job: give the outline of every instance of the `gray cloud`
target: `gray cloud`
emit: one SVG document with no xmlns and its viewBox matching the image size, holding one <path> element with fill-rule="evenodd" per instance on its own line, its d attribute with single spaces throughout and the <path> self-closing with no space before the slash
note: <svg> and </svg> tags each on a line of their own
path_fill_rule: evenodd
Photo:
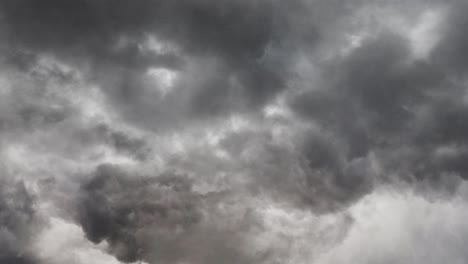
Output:
<svg viewBox="0 0 468 264">
<path fill-rule="evenodd" d="M 235 89 L 242 89 L 240 100 L 245 100 L 246 107 L 255 107 L 268 101 L 275 93 L 283 88 L 282 78 L 277 69 L 260 61 L 271 41 L 273 5 L 268 1 L 192 1 L 179 2 L 142 0 L 130 5 L 123 1 L 103 1 L 96 3 L 85 1 L 74 1 L 70 4 L 54 1 L 47 1 L 39 5 L 33 1 L 9 1 L 2 3 L 3 17 L 6 27 L 4 33 L 13 47 L 40 52 L 50 52 L 75 61 L 80 61 L 92 66 L 93 73 L 111 70 L 113 75 L 118 72 L 119 77 L 97 74 L 96 79 L 105 86 L 116 102 L 116 107 L 133 110 L 123 112 L 135 119 L 136 115 L 151 115 L 165 110 L 144 102 L 141 71 L 152 67 L 165 67 L 179 69 L 183 72 L 184 61 L 193 56 L 203 56 L 214 57 L 223 71 L 208 73 L 201 83 L 195 79 L 188 79 L 182 86 L 197 87 L 187 109 L 201 115 L 223 113 L 222 109 L 216 105 L 231 104 L 229 94 Z M 143 50 L 140 45 L 145 38 L 152 35 L 179 46 L 182 52 L 157 55 Z M 122 39 L 130 40 L 120 48 L 115 44 Z M 228 80 L 233 78 L 237 80 L 237 87 Z M 197 66 L 206 67 L 202 64 Z"/>
<path fill-rule="evenodd" d="M 197 206 L 197 197 L 191 193 L 191 183 L 185 179 L 170 175 L 152 179 L 132 179 L 117 168 L 104 165 L 97 169 L 96 175 L 87 183 L 83 187 L 82 201 L 79 207 L 79 220 L 88 238 L 95 243 L 105 240 L 109 243 L 111 252 L 121 261 L 130 262 L 146 258 L 152 248 L 145 248 L 150 243 L 147 236 L 151 226 L 163 232 L 161 240 L 168 239 L 172 236 L 177 236 L 177 232 L 185 232 L 198 222 L 200 217 Z"/>
<path fill-rule="evenodd" d="M 352 161 L 360 157 L 375 154 L 386 175 L 381 180 L 387 181 L 394 176 L 398 177 L 389 181 L 431 182 L 432 187 L 443 186 L 444 177 L 448 177 L 450 183 L 452 175 L 465 178 L 466 171 L 462 165 L 464 142 L 464 127 L 465 103 L 463 97 L 466 89 L 459 83 L 452 81 L 453 75 L 450 69 L 442 67 L 438 60 L 428 60 L 412 59 L 409 40 L 398 34 L 384 32 L 364 40 L 362 44 L 345 57 L 332 62 L 324 68 L 323 74 L 334 81 L 325 81 L 322 87 L 304 92 L 291 100 L 291 106 L 300 117 L 318 124 L 331 133 L 336 134 L 337 140 L 343 144 L 343 153 L 347 153 L 345 160 Z M 329 166 L 330 159 L 319 159 L 321 166 Z M 439 56 L 440 48 L 436 47 L 433 51 L 434 56 Z M 455 148 L 448 154 L 441 154 L 445 149 Z M 442 47 L 447 39 L 443 39 L 439 45 Z M 337 169 L 341 166 L 330 166 Z"/>
<path fill-rule="evenodd" d="M 34 238 L 34 232 L 38 225 L 33 196 L 27 191 L 23 182 L 10 182 L 4 178 L 0 191 L 0 220 L 1 224 L 0 235 L 0 242 L 1 246 L 0 255 L 0 261 L 7 264 L 20 263 L 40 263 L 35 257 L 31 247 L 31 243 Z"/>
<path fill-rule="evenodd" d="M 0 104 L 0 157 L 13 181 L 0 186 L 0 219 L 4 227 L 0 236 L 0 263 L 37 263 L 41 258 L 41 245 L 35 245 L 33 235 L 44 236 L 33 206 L 37 201 L 46 218 L 61 218 L 55 222 L 81 230 L 88 244 L 122 262 L 145 261 L 149 263 L 310 263 L 336 250 L 360 259 L 338 245 L 351 232 L 352 239 L 362 239 L 353 233 L 353 226 L 362 227 L 368 224 L 363 216 L 350 216 L 358 208 L 368 206 L 368 198 L 385 189 L 401 194 L 409 189 L 423 198 L 448 203 L 461 197 L 460 189 L 468 177 L 467 107 L 466 78 L 466 4 L 461 1 L 344 1 L 208 0 L 62 1 L 5 0 L 0 3 Z"/>
<path fill-rule="evenodd" d="M 453 4 L 449 7 L 448 22 L 443 26 L 442 35 L 442 39 L 438 45 L 436 46 L 432 55 L 432 60 L 437 64 L 443 67 L 444 71 L 461 76 L 465 75 L 467 64 L 466 60 L 464 59 L 466 56 L 464 47 L 468 42 L 468 40 L 462 29 L 468 22 L 465 15 L 468 7 L 463 1 L 453 1 Z"/>
<path fill-rule="evenodd" d="M 218 194 L 200 194 L 194 191 L 192 181 L 185 176 L 169 173 L 151 177 L 140 175 L 131 175 L 122 168 L 105 164 L 98 167 L 91 179 L 82 185 L 80 202 L 78 204 L 78 220 L 87 236 L 93 243 L 98 243 L 104 240 L 109 244 L 109 251 L 121 261 L 126 262 L 141 260 L 152 262 L 167 261 L 175 262 L 182 261 L 190 261 L 194 263 L 215 263 L 221 258 L 226 258 L 227 263 L 236 263 L 240 261 L 248 263 L 253 260 L 245 254 L 239 246 L 242 239 L 240 235 L 241 230 L 237 230 L 238 234 L 232 233 L 227 229 L 218 230 L 217 224 L 210 224 L 210 214 L 216 214 L 217 198 Z"/>
</svg>

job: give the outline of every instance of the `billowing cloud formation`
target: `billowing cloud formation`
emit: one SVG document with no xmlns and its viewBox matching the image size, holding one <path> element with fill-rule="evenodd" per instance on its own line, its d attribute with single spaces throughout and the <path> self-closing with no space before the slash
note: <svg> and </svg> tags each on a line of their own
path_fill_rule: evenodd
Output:
<svg viewBox="0 0 468 264">
<path fill-rule="evenodd" d="M 27 191 L 24 183 L 18 182 L 9 182 L 6 180 L 2 180 L 2 186 L 0 190 L 0 220 L 1 224 L 0 243 L 2 249 L 0 253 L 0 261 L 7 264 L 20 263 L 31 264 L 38 263 L 31 251 L 31 241 L 34 235 L 34 230 L 37 224 L 37 218 L 34 206 L 34 199 Z"/>
<path fill-rule="evenodd" d="M 177 175 L 167 175 L 151 179 L 134 179 L 124 175 L 119 170 L 106 166 L 102 166 L 98 168 L 97 175 L 83 186 L 83 200 L 80 206 L 79 220 L 88 238 L 96 243 L 104 239 L 109 242 L 111 249 L 120 261 L 133 262 L 148 254 L 144 244 L 150 242 L 146 239 L 148 226 L 154 225 L 153 232 L 160 228 L 164 232 L 158 240 L 159 245 L 166 235 L 170 237 L 164 239 L 173 239 L 180 232 L 185 232 L 198 222 L 201 216 L 197 209 L 198 198 L 191 192 L 191 183 Z"/>
<path fill-rule="evenodd" d="M 221 193 L 209 193 L 201 194 L 193 189 L 193 183 L 186 177 L 170 173 L 154 176 L 131 175 L 119 168 L 107 164 L 98 167 L 95 175 L 81 187 L 81 197 L 78 207 L 78 219 L 88 239 L 96 243 L 105 241 L 109 244 L 110 252 L 123 262 L 133 262 L 139 260 L 144 260 L 151 263 L 165 261 L 177 262 L 186 261 L 193 263 L 215 263 L 226 256 L 225 263 L 252 263 L 261 257 L 250 256 L 243 246 L 245 233 L 250 232 L 256 218 L 247 211 L 243 214 L 236 230 L 229 230 L 234 227 L 222 223 L 224 217 L 230 217 L 223 221 L 232 221 L 239 217 L 230 212 L 226 212 L 217 206 L 226 206 L 223 201 L 217 201 L 225 195 Z M 212 223 L 213 220 L 221 223 Z"/>
<path fill-rule="evenodd" d="M 90 78 L 97 79 L 104 86 L 108 86 L 107 91 L 119 106 L 130 119 L 140 119 L 144 122 L 159 122 L 162 117 L 154 119 L 162 112 L 182 111 L 178 108 L 186 108 L 183 112 L 187 115 L 191 113 L 202 116 L 225 112 L 225 107 L 254 107 L 258 104 L 262 104 L 283 87 L 281 74 L 276 66 L 263 62 L 262 58 L 267 51 L 273 32 L 273 6 L 269 1 L 184 1 L 180 2 L 143 0 L 129 4 L 125 1 L 74 1 L 70 2 L 48 1 L 39 4 L 35 1 L 5 1 L 2 5 L 6 27 L 5 36 L 15 49 L 57 53 L 76 63 L 84 63 L 90 66 Z M 177 94 L 168 98 L 159 107 L 157 94 L 148 94 L 147 89 L 155 89 L 146 85 L 143 79 L 148 69 L 164 67 L 175 70 L 183 75 L 173 86 L 181 86 Z M 187 92 L 191 98 L 185 102 L 181 99 Z M 239 98 L 232 101 L 232 96 Z"/>
<path fill-rule="evenodd" d="M 93 263 L 93 257 L 109 263 L 264 263 L 423 263 L 425 255 L 455 263 L 464 263 L 465 215 L 457 212 L 466 206 L 465 181 L 468 177 L 468 117 L 466 33 L 468 6 L 463 1 L 295 0 L 290 1 L 264 0 L 95 0 L 5 0 L 0 2 L 0 157 L 3 175 L 0 179 L 0 263 Z M 387 242 L 395 238 L 386 229 L 402 233 L 401 243 Z M 422 238 L 442 238 L 446 243 L 435 246 Z M 424 212 L 429 212 L 428 222 L 418 229 L 412 221 L 425 221 Z M 370 243 L 361 233 L 369 233 L 377 243 Z M 448 212 L 448 221 L 437 217 L 438 212 Z M 359 255 L 362 247 L 373 249 Z"/>
</svg>

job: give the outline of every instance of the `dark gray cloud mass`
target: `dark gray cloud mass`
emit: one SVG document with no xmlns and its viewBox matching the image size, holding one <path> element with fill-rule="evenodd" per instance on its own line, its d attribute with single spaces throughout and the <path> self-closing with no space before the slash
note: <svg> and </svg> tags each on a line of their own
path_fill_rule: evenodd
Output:
<svg viewBox="0 0 468 264">
<path fill-rule="evenodd" d="M 81 196 L 78 206 L 78 219 L 88 239 L 97 244 L 105 239 L 109 244 L 109 251 L 123 262 L 134 262 L 138 260 L 143 260 L 155 263 L 166 261 L 176 262 L 187 261 L 194 263 L 216 263 L 224 257 L 226 263 L 250 263 L 258 257 L 249 258 L 241 249 L 237 243 L 242 243 L 241 235 L 245 230 L 240 229 L 233 233 L 229 230 L 219 230 L 216 224 L 209 223 L 212 214 L 217 214 L 216 205 L 223 202 L 212 202 L 221 194 L 217 193 L 201 194 L 193 190 L 193 181 L 186 177 L 172 173 L 166 173 L 156 176 L 132 175 L 121 168 L 108 164 L 104 164 L 99 166 L 92 178 L 81 186 Z M 222 221 L 223 216 L 219 215 L 217 221 Z M 246 217 L 244 221 L 250 221 L 250 217 Z"/>
<path fill-rule="evenodd" d="M 166 67 L 179 69 L 184 73 L 184 66 L 192 56 L 212 57 L 220 71 L 208 73 L 202 78 L 189 78 L 181 85 L 194 87 L 193 99 L 188 102 L 187 110 L 201 116 L 223 113 L 223 106 L 231 104 L 229 95 L 235 89 L 242 89 L 242 95 L 248 107 L 254 107 L 258 104 L 262 104 L 283 87 L 279 69 L 261 61 L 273 34 L 272 2 L 268 1 L 161 1 L 143 0 L 130 3 L 126 1 L 48 1 L 39 3 L 35 1 L 6 1 L 2 3 L 3 19 L 6 28 L 5 37 L 9 40 L 6 45 L 18 49 L 57 53 L 74 61 L 84 61 L 90 64 L 97 79 L 111 86 L 108 91 L 122 108 L 133 108 L 125 113 L 132 118 L 154 112 L 166 111 L 151 102 L 144 102 L 141 80 L 141 70 L 150 67 Z M 141 49 L 135 41 L 142 40 L 150 34 L 155 34 L 180 48 L 180 52 L 170 52 L 163 54 L 149 54 Z M 123 39 L 131 39 L 122 47 L 117 47 L 116 43 Z M 235 87 L 228 81 L 234 77 L 240 87 Z M 110 68 L 112 77 L 104 74 Z"/>
<path fill-rule="evenodd" d="M 175 237 L 178 229 L 182 232 L 199 222 L 200 214 L 197 210 L 198 197 L 191 193 L 191 183 L 177 175 L 166 175 L 151 179 L 134 179 L 115 168 L 104 165 L 98 168 L 95 176 L 83 186 L 83 197 L 79 207 L 79 220 L 88 238 L 95 243 L 105 240 L 109 242 L 111 250 L 120 261 L 133 262 L 153 253 L 146 253 L 145 242 L 149 243 L 147 231 L 148 225 L 154 226 L 158 229 L 162 229 L 169 234 L 163 234 L 158 240 L 163 242 L 165 236 Z"/>
<path fill-rule="evenodd" d="M 28 192 L 22 182 L 13 182 L 5 179 L 1 181 L 0 196 L 0 221 L 1 225 L 0 242 L 2 250 L 0 252 L 0 259 L 1 263 L 11 264 L 16 263 L 23 263 L 28 264 L 39 263 L 30 248 L 32 237 L 34 236 L 37 225 L 37 217 L 34 206 L 34 198 Z"/>
<path fill-rule="evenodd" d="M 0 0 L 0 158 L 5 177 L 0 175 L 0 263 L 93 263 L 91 259 L 101 257 L 105 263 L 128 263 L 137 262 L 178 264 L 243 263 L 422 263 L 419 256 L 435 254 L 435 259 L 452 257 L 453 263 L 467 262 L 463 247 L 466 230 L 457 222 L 465 216 L 446 209 L 445 203 L 463 208 L 466 202 L 466 182 L 468 178 L 468 52 L 468 6 L 464 1 L 294 0 Z M 400 241 L 416 248 L 413 256 L 402 249 L 388 253 L 390 235 L 383 231 L 372 245 L 383 255 L 357 255 L 354 243 L 370 243 L 355 233 L 385 226 L 408 231 Z M 454 219 L 442 220 L 434 216 L 420 231 L 411 222 L 403 226 L 395 218 L 383 219 L 374 213 L 391 206 L 397 215 L 409 215 L 399 199 L 410 192 L 409 205 L 417 213 L 427 210 L 448 210 Z M 451 241 L 434 253 L 426 242 L 435 235 Z M 437 229 L 447 233 L 434 235 L 434 225 L 451 225 L 461 230 Z M 81 231 L 60 231 L 62 221 Z M 51 231 L 65 233 L 51 239 Z M 385 190 L 396 195 L 389 198 Z"/>
</svg>

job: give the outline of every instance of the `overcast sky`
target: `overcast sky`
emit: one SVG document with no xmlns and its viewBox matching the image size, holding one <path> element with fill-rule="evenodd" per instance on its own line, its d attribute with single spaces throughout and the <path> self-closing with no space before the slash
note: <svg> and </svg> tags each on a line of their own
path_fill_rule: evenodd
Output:
<svg viewBox="0 0 468 264">
<path fill-rule="evenodd" d="M 134 263 L 159 264 L 413 264 L 468 263 L 468 122 L 468 2 L 464 0 L 0 0 L 0 264 L 113 264 Z"/>
</svg>

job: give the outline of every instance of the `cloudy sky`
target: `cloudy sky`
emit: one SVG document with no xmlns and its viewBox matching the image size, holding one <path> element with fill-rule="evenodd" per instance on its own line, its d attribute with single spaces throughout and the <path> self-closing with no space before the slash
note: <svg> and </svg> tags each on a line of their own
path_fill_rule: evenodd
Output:
<svg viewBox="0 0 468 264">
<path fill-rule="evenodd" d="M 468 2 L 464 0 L 0 0 L 0 264 L 114 264 L 133 263 L 156 264 L 435 264 L 444 263 L 463 264 L 468 262 L 468 147 Z"/>
</svg>

